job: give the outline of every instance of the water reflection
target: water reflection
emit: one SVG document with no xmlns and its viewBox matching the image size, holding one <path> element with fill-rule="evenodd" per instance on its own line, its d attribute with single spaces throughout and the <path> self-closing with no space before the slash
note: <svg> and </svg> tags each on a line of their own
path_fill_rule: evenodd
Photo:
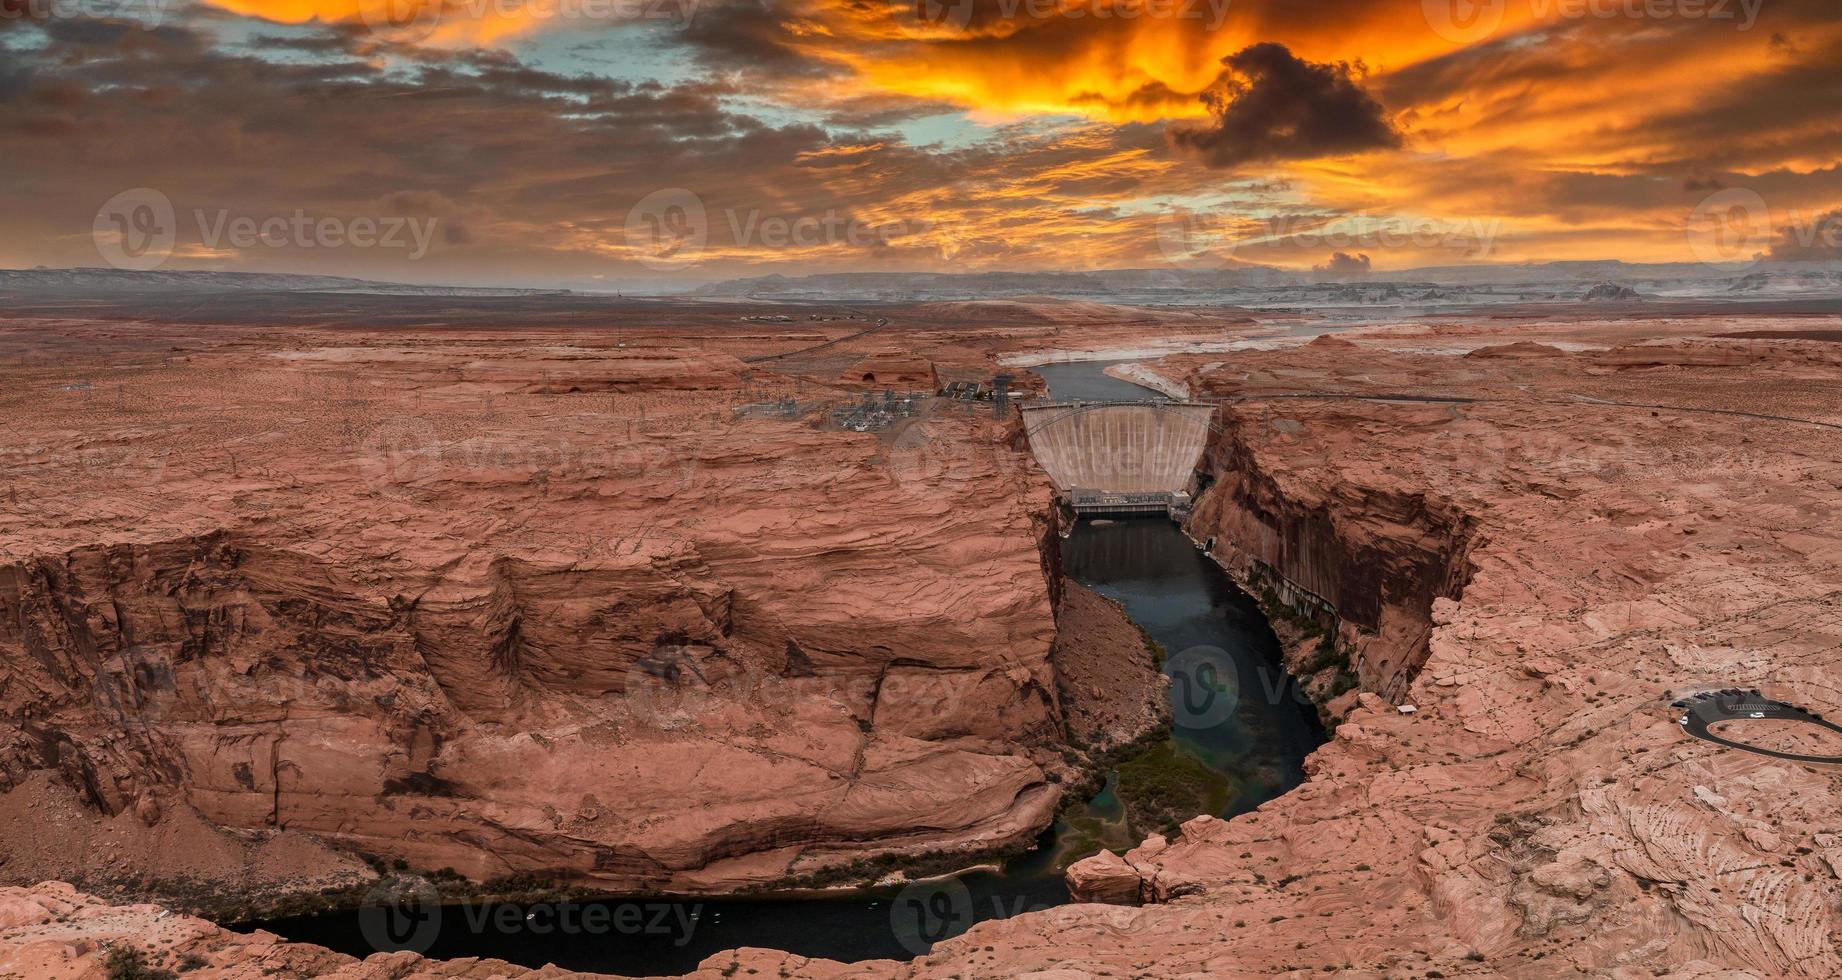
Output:
<svg viewBox="0 0 1842 980">
<path fill-rule="evenodd" d="M 825 897 L 586 903 L 565 909 L 491 905 L 438 910 L 432 928 L 422 918 L 410 923 L 425 939 L 426 954 L 435 958 L 490 957 L 534 967 L 552 962 L 569 969 L 639 975 L 688 972 L 713 953 L 742 946 L 759 946 L 845 961 L 912 957 L 938 939 L 959 934 L 975 922 L 1065 903 L 1069 898 L 1061 873 L 1068 863 L 1104 847 L 1123 849 L 1139 842 L 1119 796 L 1121 774 L 1111 774 L 1096 798 L 1065 813 L 1031 853 L 1006 863 L 1003 871 L 926 884 Z M 1242 593 L 1166 519 L 1149 518 L 1081 524 L 1062 544 L 1067 575 L 1118 602 L 1170 655 L 1163 668 L 1173 676 L 1173 695 L 1192 698 L 1174 708 L 1178 720 L 1159 771 L 1185 772 L 1184 781 L 1219 816 L 1245 812 L 1301 782 L 1304 758 L 1324 737 L 1313 712 L 1277 665 L 1278 643 L 1254 601 Z M 312 942 L 361 957 L 376 950 L 360 911 L 264 922 L 260 926 L 296 941 Z M 673 928 L 576 930 L 537 927 L 547 921 L 658 922 Z M 1232 709 L 1213 724 L 1183 724 L 1218 712 L 1222 702 L 1196 698 L 1212 691 L 1216 697 L 1232 696 Z"/>
<path fill-rule="evenodd" d="M 1071 362 L 1036 366 L 1028 369 L 1044 378 L 1048 385 L 1053 398 L 1061 400 L 1085 399 L 1090 400 L 1147 400 L 1164 396 L 1155 390 L 1108 376 L 1104 373 L 1104 369 L 1115 364 L 1131 363 L 1130 360 Z"/>
</svg>

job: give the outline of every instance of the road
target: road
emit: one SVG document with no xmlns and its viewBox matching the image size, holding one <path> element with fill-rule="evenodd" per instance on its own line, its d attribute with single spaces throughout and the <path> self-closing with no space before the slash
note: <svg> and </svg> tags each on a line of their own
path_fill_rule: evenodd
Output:
<svg viewBox="0 0 1842 980">
<path fill-rule="evenodd" d="M 1807 723 L 1842 735 L 1842 726 L 1795 706 L 1767 698 L 1753 691 L 1727 690 L 1689 696 L 1675 702 L 1674 706 L 1686 710 L 1680 722 L 1687 734 L 1724 746 L 1776 758 L 1799 762 L 1842 765 L 1842 756 L 1812 756 L 1789 753 L 1753 746 L 1714 734 L 1710 726 L 1724 721 L 1766 719 Z"/>
<path fill-rule="evenodd" d="M 1191 400 L 1199 402 L 1240 402 L 1288 399 L 1311 400 L 1347 400 L 1381 402 L 1411 402 L 1445 404 L 1519 403 L 1568 406 L 1581 404 L 1682 413 L 1732 416 L 1766 421 L 1805 425 L 1834 430 L 1842 430 L 1842 424 L 1804 418 L 1726 409 L 1617 401 L 1570 393 L 1568 399 L 1537 398 L 1521 399 L 1486 397 L 1464 397 L 1441 394 L 1403 393 L 1383 394 L 1362 394 L 1347 392 L 1298 392 L 1294 393 L 1269 393 L 1211 397 L 1202 395 Z"/>
<path fill-rule="evenodd" d="M 873 325 L 863 330 L 809 347 L 777 354 L 756 356 L 742 359 L 746 363 L 761 363 L 811 354 L 873 334 L 887 327 L 891 321 L 885 317 L 878 317 Z M 849 311 L 861 315 L 860 311 Z"/>
</svg>

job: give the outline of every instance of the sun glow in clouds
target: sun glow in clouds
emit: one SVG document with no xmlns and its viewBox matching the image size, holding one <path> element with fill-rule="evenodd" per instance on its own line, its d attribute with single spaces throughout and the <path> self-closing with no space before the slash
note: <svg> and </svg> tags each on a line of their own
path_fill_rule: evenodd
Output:
<svg viewBox="0 0 1842 980">
<path fill-rule="evenodd" d="M 200 0 L 246 20 L 220 30 L 226 16 L 167 16 L 165 32 L 22 30 L 9 50 L 44 63 L 0 85 L 44 85 L 56 65 L 100 64 L 94 81 L 70 68 L 47 93 L 0 103 L 24 175 L 12 200 L 86 214 L 124 187 L 153 186 L 192 203 L 237 207 L 225 189 L 261 187 L 274 209 L 323 193 L 334 209 L 388 194 L 414 194 L 454 229 L 429 255 L 623 258 L 621 221 L 647 194 L 679 185 L 703 197 L 714 216 L 762 214 L 762 223 L 715 226 L 702 265 L 796 272 L 824 268 L 1072 268 L 1251 262 L 1310 271 L 1340 252 L 1369 255 L 1376 271 L 1425 264 L 1589 258 L 1692 262 L 1690 216 L 1708 195 L 1742 189 L 1766 200 L 1768 232 L 1798 214 L 1810 226 L 1842 204 L 1842 139 L 1816 93 L 1842 70 L 1842 20 L 1819 0 L 1624 3 L 1611 0 L 1351 0 L 1330 4 L 1247 0 Z M 800 240 L 755 232 L 834 213 L 848 221 L 921 232 Z M 74 131 L 66 119 L 104 86 L 143 95 L 109 124 Z M 105 180 L 65 159 L 81 150 L 83 159 L 122 160 Z M 58 187 L 72 173 L 103 181 L 95 187 Z M 199 138 L 178 146 L 152 134 L 184 131 Z M 177 99 L 199 77 L 222 83 Z"/>
</svg>

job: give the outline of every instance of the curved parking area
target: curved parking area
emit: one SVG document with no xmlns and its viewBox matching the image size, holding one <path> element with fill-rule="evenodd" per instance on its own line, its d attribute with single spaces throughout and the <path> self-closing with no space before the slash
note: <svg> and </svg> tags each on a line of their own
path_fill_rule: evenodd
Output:
<svg viewBox="0 0 1842 980">
<path fill-rule="evenodd" d="M 1724 746 L 1776 758 L 1809 763 L 1842 765 L 1842 726 L 1823 718 L 1820 714 L 1766 697 L 1757 690 L 1732 688 L 1689 695 L 1672 703 L 1685 712 L 1679 722 L 1688 734 Z"/>
</svg>

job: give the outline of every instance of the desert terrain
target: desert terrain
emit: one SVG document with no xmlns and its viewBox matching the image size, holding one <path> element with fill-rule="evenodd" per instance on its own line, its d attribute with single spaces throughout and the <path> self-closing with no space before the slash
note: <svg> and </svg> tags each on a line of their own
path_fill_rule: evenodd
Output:
<svg viewBox="0 0 1842 980">
<path fill-rule="evenodd" d="M 869 305 L 833 321 L 800 304 L 636 303 L 496 325 L 441 298 L 409 303 L 390 326 L 332 320 L 320 298 L 259 321 L 221 303 L 169 304 L 165 320 L 47 302 L 0 321 L 6 436 L 0 639 L 0 975 L 95 977 L 114 947 L 228 976 L 521 976 L 512 964 L 344 954 L 221 929 L 189 913 L 363 893 L 389 866 L 489 883 L 540 877 L 592 892 L 723 892 L 871 878 L 905 862 L 966 863 L 1029 844 L 1105 749 L 1158 722 L 1132 625 L 1059 578 L 1060 514 L 1017 426 L 986 403 L 934 399 L 884 430 L 851 432 L 832 413 L 879 396 L 864 375 L 982 381 L 1008 371 L 1025 394 L 1042 388 L 1028 367 L 1071 356 L 1135 362 L 1121 374 L 1219 406 L 1186 531 L 1266 606 L 1331 733 L 1300 788 L 1230 821 L 1207 816 L 1069 871 L 1077 903 L 982 923 L 917 960 L 843 964 L 752 948 L 712 956 L 696 974 L 834 977 L 1344 976 L 1836 976 L 1842 972 L 1842 773 L 1687 739 L 1668 704 L 1681 692 L 1737 685 L 1841 717 L 1842 357 L 1834 317 L 1726 309 L 1457 313 L 1350 327 L 1301 312 L 1120 307 L 1044 300 Z"/>
</svg>

